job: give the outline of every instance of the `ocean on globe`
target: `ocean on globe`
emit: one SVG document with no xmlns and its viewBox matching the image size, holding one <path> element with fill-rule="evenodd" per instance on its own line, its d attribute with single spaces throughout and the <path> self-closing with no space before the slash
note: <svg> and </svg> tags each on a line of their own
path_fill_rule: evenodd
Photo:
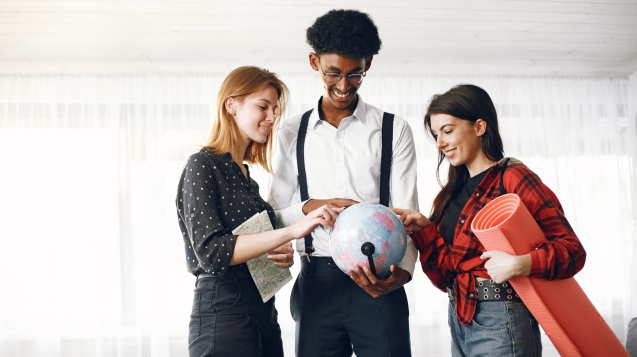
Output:
<svg viewBox="0 0 637 357">
<path fill-rule="evenodd" d="M 407 237 L 403 224 L 398 217 L 388 208 L 383 205 L 372 203 L 360 203 L 349 207 L 339 214 L 332 228 L 330 236 L 330 249 L 332 258 L 340 269 L 346 273 L 350 270 L 356 270 L 356 266 L 365 267 L 370 267 L 368 255 L 367 257 L 360 248 L 369 241 L 374 247 L 374 251 L 371 255 L 375 268 L 377 277 L 382 279 L 390 275 L 390 265 L 397 265 L 402 259 L 406 251 Z"/>
</svg>

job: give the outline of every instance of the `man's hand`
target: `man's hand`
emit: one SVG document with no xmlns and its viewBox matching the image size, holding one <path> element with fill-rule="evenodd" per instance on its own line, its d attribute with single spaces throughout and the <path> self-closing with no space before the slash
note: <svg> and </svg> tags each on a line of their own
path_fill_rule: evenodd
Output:
<svg viewBox="0 0 637 357">
<path fill-rule="evenodd" d="M 410 279 L 410 274 L 403 269 L 393 265 L 390 267 L 391 275 L 383 280 L 378 279 L 367 267 L 360 268 L 358 265 L 356 271 L 351 270 L 348 272 L 354 282 L 358 285 L 374 298 L 377 298 L 388 292 L 399 288 L 405 284 Z"/>
<path fill-rule="evenodd" d="M 485 252 L 481 255 L 481 259 L 485 260 L 488 259 L 485 264 L 485 268 L 493 280 L 498 284 L 505 282 L 516 276 L 527 276 L 531 273 L 532 260 L 530 254 L 519 256 L 514 256 L 504 252 L 494 250 Z"/>
<path fill-rule="evenodd" d="M 303 213 L 306 215 L 324 205 L 326 205 L 332 209 L 344 207 L 345 208 L 358 203 L 357 201 L 349 199 L 334 198 L 332 199 L 327 199 L 323 200 L 315 199 L 311 199 L 305 203 L 302 209 Z"/>
<path fill-rule="evenodd" d="M 269 259 L 274 261 L 274 264 L 282 268 L 287 268 L 291 267 L 294 263 L 294 251 L 292 247 L 292 243 L 289 242 L 275 249 L 269 253 L 268 258 Z"/>
</svg>

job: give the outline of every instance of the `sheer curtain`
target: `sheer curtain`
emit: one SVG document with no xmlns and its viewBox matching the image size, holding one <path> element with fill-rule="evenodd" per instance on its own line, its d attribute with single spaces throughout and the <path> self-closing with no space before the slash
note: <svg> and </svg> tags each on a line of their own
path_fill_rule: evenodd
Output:
<svg viewBox="0 0 637 357">
<path fill-rule="evenodd" d="M 0 356 L 134 356 L 169 357 L 187 355 L 186 341 L 194 278 L 187 273 L 173 201 L 184 160 L 206 142 L 211 125 L 215 93 L 224 75 L 114 75 L 110 76 L 70 75 L 0 75 L 0 218 Z M 486 89 L 497 105 L 506 154 L 524 161 L 558 195 L 570 221 L 588 253 L 587 265 L 576 277 L 604 318 L 623 342 L 628 319 L 637 316 L 637 284 L 635 274 L 637 191 L 635 185 L 637 78 L 485 77 L 369 74 L 360 92 L 367 102 L 406 118 L 414 131 L 418 160 L 420 208 L 427 213 L 439 188 L 435 178 L 436 152 L 432 141 L 423 133 L 422 116 L 430 97 L 458 83 L 474 83 Z M 449 356 L 449 336 L 446 318 L 446 295 L 435 289 L 418 267 L 413 281 L 406 286 L 410 303 L 413 356 Z M 322 91 L 317 75 L 283 74 L 292 94 L 291 115 L 313 107 Z M 287 356 L 294 353 L 294 327 L 289 312 L 289 296 L 291 284 L 276 296 Z M 270 177 L 255 168 L 252 173 L 259 182 L 265 197 Z M 546 356 L 556 355 L 549 340 L 545 338 Z"/>
</svg>

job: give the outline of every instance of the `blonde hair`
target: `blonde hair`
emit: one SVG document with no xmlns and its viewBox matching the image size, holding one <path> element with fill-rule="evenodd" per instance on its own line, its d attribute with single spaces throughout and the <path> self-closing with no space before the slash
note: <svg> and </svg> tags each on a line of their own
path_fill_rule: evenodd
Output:
<svg viewBox="0 0 637 357">
<path fill-rule="evenodd" d="M 219 155 L 239 151 L 239 143 L 238 128 L 233 116 L 226 110 L 225 101 L 231 97 L 240 102 L 248 95 L 264 90 L 270 85 L 278 92 L 277 108 L 275 115 L 275 122 L 264 144 L 252 141 L 248 146 L 243 160 L 251 164 L 257 164 L 271 174 L 270 160 L 272 153 L 273 143 L 275 139 L 277 126 L 282 115 L 285 112 L 289 96 L 288 88 L 275 74 L 265 69 L 253 66 L 242 66 L 229 73 L 222 83 L 218 92 L 216 104 L 217 110 L 216 116 L 210 136 L 204 148 Z"/>
</svg>

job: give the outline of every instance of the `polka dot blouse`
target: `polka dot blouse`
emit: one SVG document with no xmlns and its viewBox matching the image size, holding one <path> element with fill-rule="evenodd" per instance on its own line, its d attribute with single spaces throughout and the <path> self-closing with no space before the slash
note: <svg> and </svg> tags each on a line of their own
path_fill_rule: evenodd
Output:
<svg viewBox="0 0 637 357">
<path fill-rule="evenodd" d="M 224 276 L 228 272 L 231 258 L 233 254 L 237 236 L 230 232 L 256 213 L 267 210 L 273 226 L 275 226 L 275 215 L 271 206 L 260 197 L 258 184 L 250 177 L 247 181 L 239 166 L 232 159 L 230 153 L 221 156 L 204 149 L 190 156 L 185 166 L 179 183 L 176 201 L 180 227 L 184 241 L 188 270 L 195 275 L 203 272 L 220 276 Z"/>
</svg>

